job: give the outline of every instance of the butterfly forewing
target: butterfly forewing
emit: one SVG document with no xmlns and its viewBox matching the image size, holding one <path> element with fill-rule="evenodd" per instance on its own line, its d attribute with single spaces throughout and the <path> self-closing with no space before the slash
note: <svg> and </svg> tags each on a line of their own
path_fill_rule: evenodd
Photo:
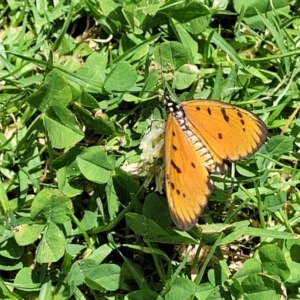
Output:
<svg viewBox="0 0 300 300">
<path fill-rule="evenodd" d="M 207 100 L 184 101 L 182 104 L 186 117 L 187 124 L 195 134 L 204 144 L 218 163 L 222 164 L 222 160 L 236 161 L 251 156 L 264 142 L 267 135 L 267 129 L 264 123 L 257 117 L 253 114 L 241 108 L 218 101 Z"/>
<path fill-rule="evenodd" d="M 173 115 L 169 113 L 166 125 L 165 138 L 165 174 L 167 198 L 172 218 L 177 227 L 184 230 L 187 230 L 196 224 L 197 220 L 205 206 L 212 189 L 212 184 L 209 177 L 209 174 L 202 157 L 198 156 L 191 142 Z"/>
</svg>

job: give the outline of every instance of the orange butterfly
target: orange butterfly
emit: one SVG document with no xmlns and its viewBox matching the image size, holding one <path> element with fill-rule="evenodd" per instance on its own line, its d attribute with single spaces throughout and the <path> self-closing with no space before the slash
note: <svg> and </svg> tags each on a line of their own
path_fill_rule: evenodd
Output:
<svg viewBox="0 0 300 300">
<path fill-rule="evenodd" d="M 208 198 L 212 192 L 213 184 L 209 173 L 220 173 L 226 170 L 226 161 L 236 161 L 250 156 L 259 149 L 266 139 L 267 133 L 266 125 L 257 117 L 253 114 L 236 106 L 213 100 L 201 100 L 185 101 L 179 104 L 174 101 L 169 94 L 165 93 L 163 97 L 163 102 L 167 109 L 168 116 L 165 131 L 165 172 L 166 190 L 169 208 L 173 220 L 177 227 L 183 230 L 187 230 L 194 226 L 207 203 Z"/>
</svg>

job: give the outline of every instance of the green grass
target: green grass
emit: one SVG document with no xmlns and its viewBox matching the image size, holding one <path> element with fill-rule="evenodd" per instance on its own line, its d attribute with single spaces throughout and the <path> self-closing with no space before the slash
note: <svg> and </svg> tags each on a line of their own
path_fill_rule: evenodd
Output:
<svg viewBox="0 0 300 300">
<path fill-rule="evenodd" d="M 299 228 L 300 223 L 299 120 L 300 22 L 298 1 L 234 0 L 229 4 L 225 1 L 205 1 L 205 5 L 195 1 L 95 1 L 86 0 L 81 2 L 22 2 L 1 2 L 0 61 L 0 116 L 1 122 L 0 143 L 1 167 L 0 199 L 1 209 L 0 240 L 0 299 L 9 299 L 276 299 L 298 299 L 300 295 L 300 251 Z M 161 78 L 170 86 L 179 99 L 217 99 L 246 108 L 261 118 L 268 126 L 268 140 L 252 158 L 234 163 L 227 175 L 213 175 L 214 190 L 198 225 L 187 232 L 179 231 L 171 221 L 163 186 L 163 151 L 148 148 L 143 143 L 149 134 L 154 134 L 153 147 L 162 144 L 165 110 L 160 100 L 163 83 Z"/>
</svg>

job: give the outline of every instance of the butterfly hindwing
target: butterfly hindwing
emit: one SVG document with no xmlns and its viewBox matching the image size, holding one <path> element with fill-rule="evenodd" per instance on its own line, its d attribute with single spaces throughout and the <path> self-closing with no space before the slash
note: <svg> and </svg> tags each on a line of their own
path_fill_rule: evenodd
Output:
<svg viewBox="0 0 300 300">
<path fill-rule="evenodd" d="M 257 117 L 253 114 L 245 110 L 235 106 L 218 101 L 208 100 L 194 100 L 192 101 L 186 101 L 181 104 L 183 108 L 186 116 L 187 124 L 198 138 L 199 138 L 211 153 L 217 163 L 220 163 L 225 160 L 234 161 L 242 159 L 251 156 L 254 152 L 258 150 L 266 138 L 267 133 L 267 129 L 264 123 Z"/>
<path fill-rule="evenodd" d="M 172 218 L 177 227 L 184 230 L 187 230 L 196 224 L 197 220 L 207 203 L 207 200 L 211 193 L 212 188 L 212 184 L 210 180 L 209 173 L 203 162 L 203 158 L 198 156 L 191 142 L 173 115 L 169 113 L 166 125 L 165 134 L 165 174 L 167 198 Z"/>
</svg>

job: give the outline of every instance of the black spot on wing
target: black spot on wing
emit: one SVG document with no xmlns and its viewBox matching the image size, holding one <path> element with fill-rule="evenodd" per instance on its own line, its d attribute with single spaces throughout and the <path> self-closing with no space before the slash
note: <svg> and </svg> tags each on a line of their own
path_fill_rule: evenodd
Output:
<svg viewBox="0 0 300 300">
<path fill-rule="evenodd" d="M 228 124 L 229 120 L 229 117 L 226 113 L 226 109 L 225 108 L 221 108 L 221 112 L 223 116 L 223 118 Z"/>
<path fill-rule="evenodd" d="M 209 115 L 213 114 L 211 113 L 211 109 L 209 108 L 207 108 L 207 111 Z"/>
<path fill-rule="evenodd" d="M 176 173 L 181 173 L 182 172 L 180 168 L 176 165 L 174 161 L 171 159 L 171 166 L 178 172 Z"/>
<path fill-rule="evenodd" d="M 223 137 L 221 133 L 218 133 L 218 138 L 220 139 L 224 138 Z"/>
</svg>

